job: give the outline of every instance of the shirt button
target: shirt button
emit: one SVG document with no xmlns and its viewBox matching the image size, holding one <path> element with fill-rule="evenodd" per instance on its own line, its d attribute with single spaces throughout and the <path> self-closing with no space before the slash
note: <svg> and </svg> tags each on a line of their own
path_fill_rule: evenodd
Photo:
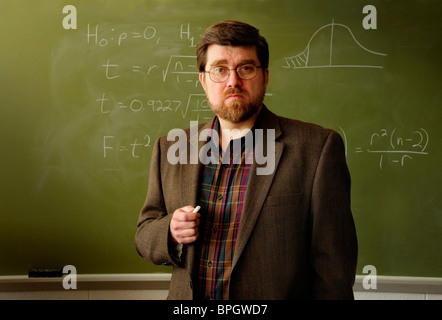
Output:
<svg viewBox="0 0 442 320">
<path fill-rule="evenodd" d="M 218 230 L 217 227 L 214 227 L 212 231 L 214 232 L 212 233 L 217 233 Z"/>
<path fill-rule="evenodd" d="M 212 261 L 208 261 L 208 267 L 211 268 L 212 268 Z"/>
<path fill-rule="evenodd" d="M 223 198 L 223 193 L 222 195 L 221 193 L 217 195 L 217 200 L 222 200 Z"/>
</svg>

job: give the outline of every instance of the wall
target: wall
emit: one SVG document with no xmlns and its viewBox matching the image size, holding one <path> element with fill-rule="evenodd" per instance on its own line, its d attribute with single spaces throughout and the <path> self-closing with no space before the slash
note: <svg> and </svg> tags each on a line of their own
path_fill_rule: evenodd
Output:
<svg viewBox="0 0 442 320">
<path fill-rule="evenodd" d="M 365 0 L 313 0 L 309 1 L 275 0 L 196 0 L 192 1 L 172 0 L 76 0 L 78 29 L 63 29 L 65 0 L 41 0 L 30 5 L 28 0 L 0 1 L 0 36 L 2 43 L 0 58 L 0 134 L 2 138 L 0 164 L 0 275 L 27 274 L 30 269 L 74 265 L 83 274 L 168 272 L 164 267 L 148 264 L 135 253 L 133 241 L 138 214 L 146 193 L 150 157 L 154 140 L 174 128 L 189 126 L 191 120 L 204 121 L 212 117 L 198 79 L 195 61 L 195 46 L 202 31 L 213 23 L 227 18 L 245 21 L 258 27 L 270 44 L 270 80 L 265 104 L 279 115 L 315 123 L 336 130 L 344 138 L 352 181 L 352 209 L 359 241 L 358 274 L 367 265 L 375 265 L 379 274 L 420 277 L 442 277 L 441 152 L 441 37 L 440 0 L 370 1 L 377 9 L 377 29 L 366 29 L 363 24 Z"/>
</svg>

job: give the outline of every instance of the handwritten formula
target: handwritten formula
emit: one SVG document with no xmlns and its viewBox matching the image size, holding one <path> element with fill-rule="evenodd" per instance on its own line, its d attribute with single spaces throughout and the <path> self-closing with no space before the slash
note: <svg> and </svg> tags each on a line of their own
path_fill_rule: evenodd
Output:
<svg viewBox="0 0 442 320">
<path fill-rule="evenodd" d="M 195 47 L 195 39 L 200 36 L 201 28 L 193 28 L 190 23 L 177 24 L 173 39 L 167 34 L 162 33 L 161 28 L 152 24 L 119 25 L 99 24 L 88 23 L 82 41 L 98 55 L 96 68 L 91 70 L 104 81 L 99 83 L 103 91 L 94 98 L 96 109 L 103 118 L 126 119 L 128 115 L 148 114 L 163 115 L 167 118 L 176 114 L 179 118 L 200 121 L 207 121 L 213 117 L 206 98 L 199 83 L 198 72 L 195 55 L 169 54 L 159 55 L 154 52 L 173 52 L 169 48 L 171 42 L 175 41 L 180 46 L 186 47 L 188 51 L 194 53 Z M 147 132 L 141 137 L 122 136 L 118 128 L 118 121 L 114 131 L 108 129 L 102 137 L 102 154 L 104 159 L 111 159 L 119 155 L 126 155 L 130 158 L 138 158 L 144 155 L 143 151 L 151 147 L 151 132 Z M 173 91 L 166 96 L 159 95 L 155 92 L 141 92 L 135 88 L 133 92 L 121 94 L 115 87 L 115 83 L 127 83 L 127 81 L 146 86 L 146 82 L 154 84 L 160 88 L 174 85 L 178 87 L 185 85 L 178 93 Z M 144 51 L 144 55 L 135 55 L 119 54 L 126 52 L 128 47 Z"/>
<path fill-rule="evenodd" d="M 420 128 L 411 130 L 403 130 L 399 131 L 398 128 L 388 129 L 382 128 L 370 134 L 367 138 L 366 145 L 354 148 L 354 152 L 358 155 L 376 155 L 378 159 L 378 165 L 381 170 L 386 166 L 387 161 L 393 165 L 396 165 L 400 167 L 406 167 L 409 162 L 423 156 L 427 156 L 429 153 L 427 150 L 429 143 L 429 133 L 424 128 Z M 341 128 L 342 131 L 347 145 L 347 138 L 343 129 Z"/>
<path fill-rule="evenodd" d="M 143 112 L 181 113 L 182 118 L 185 119 L 190 112 L 200 113 L 201 112 L 211 112 L 205 94 L 189 94 L 187 101 L 176 99 L 152 99 L 144 97 L 134 98 L 130 98 L 123 101 L 117 101 L 109 96 L 106 92 L 103 92 L 102 96 L 96 100 L 102 114 L 107 114 L 112 112 L 123 111 L 125 110 L 134 113 Z"/>
<path fill-rule="evenodd" d="M 149 25 L 139 30 L 129 31 L 119 31 L 114 28 L 112 28 L 103 33 L 101 29 L 100 29 L 98 24 L 94 26 L 87 24 L 87 43 L 96 45 L 102 47 L 106 47 L 110 45 L 114 45 L 121 46 L 126 40 L 131 39 L 138 39 L 146 41 L 154 41 L 158 45 L 161 39 L 155 35 L 157 35 L 157 31 L 155 27 Z"/>
</svg>

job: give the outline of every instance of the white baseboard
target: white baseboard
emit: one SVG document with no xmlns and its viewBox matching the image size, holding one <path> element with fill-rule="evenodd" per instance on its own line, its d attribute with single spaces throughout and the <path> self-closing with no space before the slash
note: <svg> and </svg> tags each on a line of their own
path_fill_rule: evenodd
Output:
<svg viewBox="0 0 442 320">
<path fill-rule="evenodd" d="M 354 291 L 375 292 L 383 292 L 406 293 L 414 293 L 437 294 L 442 294 L 442 278 L 434 277 L 414 277 L 392 276 L 382 276 L 380 275 L 376 276 L 376 289 L 365 289 L 363 281 L 366 276 L 361 275 L 357 275 L 353 289 Z"/>
<path fill-rule="evenodd" d="M 155 273 L 153 274 L 82 274 L 77 275 L 77 290 L 168 290 L 171 278 L 171 274 L 167 273 Z M 361 292 L 382 292 L 407 293 L 442 294 L 442 278 L 432 277 L 409 277 L 387 276 L 376 276 L 376 289 L 368 289 L 364 288 L 364 275 L 358 275 L 355 280 L 354 291 Z M 24 275 L 17 275 L 15 276 L 0 276 L 0 292 L 11 291 L 40 291 L 63 290 L 63 278 L 30 278 Z"/>
<path fill-rule="evenodd" d="M 171 274 L 165 273 L 154 273 L 152 274 L 79 274 L 76 276 L 77 284 L 77 290 L 168 290 L 171 278 Z M 17 275 L 15 276 L 0 276 L 0 291 L 40 291 L 63 290 L 63 277 L 57 278 L 30 278 L 24 275 Z"/>
</svg>

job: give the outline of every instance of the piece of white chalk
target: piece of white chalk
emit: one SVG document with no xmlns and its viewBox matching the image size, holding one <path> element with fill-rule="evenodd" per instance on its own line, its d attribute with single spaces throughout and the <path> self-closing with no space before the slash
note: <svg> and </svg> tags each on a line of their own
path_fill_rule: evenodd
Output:
<svg viewBox="0 0 442 320">
<path fill-rule="evenodd" d="M 202 207 L 198 206 L 194 208 L 196 209 L 193 210 L 193 213 L 197 213 L 200 209 Z"/>
</svg>

